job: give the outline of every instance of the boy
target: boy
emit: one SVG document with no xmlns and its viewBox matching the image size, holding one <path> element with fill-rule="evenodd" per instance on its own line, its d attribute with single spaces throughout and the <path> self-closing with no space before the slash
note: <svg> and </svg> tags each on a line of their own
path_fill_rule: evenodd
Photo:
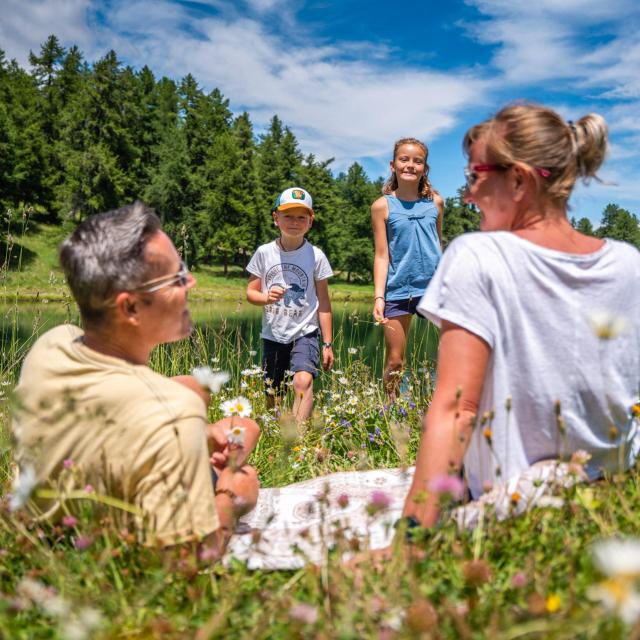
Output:
<svg viewBox="0 0 640 640">
<path fill-rule="evenodd" d="M 324 253 L 305 239 L 305 235 L 312 226 L 314 216 L 312 198 L 304 189 L 295 187 L 284 190 L 277 199 L 272 212 L 274 223 L 280 230 L 280 238 L 259 247 L 246 267 L 251 275 L 247 289 L 247 299 L 250 303 L 264 307 L 261 336 L 263 340 L 263 367 L 265 371 L 265 381 L 279 395 L 286 370 L 292 371 L 295 396 L 293 411 L 298 425 L 307 420 L 311 414 L 313 402 L 313 380 L 317 375 L 320 355 L 318 329 L 322 335 L 322 365 L 325 370 L 330 369 L 334 359 L 332 349 L 332 316 L 327 279 L 334 274 Z"/>
</svg>

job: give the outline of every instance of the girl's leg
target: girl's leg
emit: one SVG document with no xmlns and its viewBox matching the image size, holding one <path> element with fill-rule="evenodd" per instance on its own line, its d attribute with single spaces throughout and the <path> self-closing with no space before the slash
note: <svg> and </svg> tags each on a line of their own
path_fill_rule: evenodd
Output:
<svg viewBox="0 0 640 640">
<path fill-rule="evenodd" d="M 404 366 L 404 358 L 407 338 L 412 317 L 411 313 L 391 318 L 384 324 L 385 346 L 386 354 L 385 358 L 384 381 L 385 389 L 389 398 L 393 399 L 397 396 L 401 375 L 399 375 Z"/>
<path fill-rule="evenodd" d="M 293 414 L 297 424 L 301 424 L 307 420 L 311 415 L 313 404 L 313 378 L 312 374 L 306 371 L 298 371 L 294 374 L 293 381 L 293 388 L 295 396 L 293 407 Z"/>
</svg>

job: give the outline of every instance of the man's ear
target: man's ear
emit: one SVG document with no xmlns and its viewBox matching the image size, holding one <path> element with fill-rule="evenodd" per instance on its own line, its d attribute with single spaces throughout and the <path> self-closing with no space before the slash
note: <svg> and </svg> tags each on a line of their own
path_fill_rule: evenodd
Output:
<svg viewBox="0 0 640 640">
<path fill-rule="evenodd" d="M 129 292 L 119 292 L 116 297 L 114 305 L 121 319 L 122 319 L 126 322 L 132 323 L 137 325 L 139 320 L 139 302 L 136 297 Z"/>
</svg>

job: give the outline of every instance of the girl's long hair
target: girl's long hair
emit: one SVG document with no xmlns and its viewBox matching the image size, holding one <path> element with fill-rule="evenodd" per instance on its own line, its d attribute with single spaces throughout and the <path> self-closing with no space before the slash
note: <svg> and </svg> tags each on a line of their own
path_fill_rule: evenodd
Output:
<svg viewBox="0 0 640 640">
<path fill-rule="evenodd" d="M 434 190 L 431 184 L 428 176 L 429 172 L 429 166 L 427 162 L 428 154 L 428 147 L 422 142 L 415 138 L 401 138 L 394 143 L 393 160 L 395 161 L 399 148 L 406 144 L 413 144 L 418 146 L 424 151 L 425 157 L 425 169 L 424 173 L 421 177 L 418 186 L 418 196 L 425 198 L 433 198 Z M 382 189 L 382 193 L 386 195 L 392 194 L 398 188 L 398 181 L 395 172 L 392 172 L 383 185 Z"/>
</svg>

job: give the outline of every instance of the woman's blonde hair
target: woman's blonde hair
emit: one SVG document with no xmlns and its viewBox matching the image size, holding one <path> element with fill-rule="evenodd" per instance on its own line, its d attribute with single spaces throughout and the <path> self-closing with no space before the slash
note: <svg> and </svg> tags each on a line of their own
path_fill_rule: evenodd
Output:
<svg viewBox="0 0 640 640">
<path fill-rule="evenodd" d="M 428 177 L 429 170 L 429 166 L 427 162 L 428 154 L 428 148 L 423 142 L 415 138 L 401 138 L 394 143 L 393 160 L 395 160 L 400 147 L 407 144 L 413 144 L 418 146 L 424 151 L 425 159 L 425 171 L 418 184 L 418 195 L 425 198 L 433 198 L 434 191 Z M 382 186 L 382 193 L 386 195 L 392 194 L 398 187 L 397 175 L 393 171 Z"/>
<path fill-rule="evenodd" d="M 597 114 L 586 115 L 576 122 L 565 121 L 552 109 L 535 104 L 523 103 L 504 107 L 493 118 L 473 127 L 466 133 L 463 143 L 464 150 L 468 156 L 471 145 L 481 137 L 487 145 L 487 162 L 508 166 L 518 163 L 527 165 L 536 179 L 539 189 L 555 204 L 565 206 L 578 177 L 582 177 L 585 181 L 592 177 L 597 179 L 596 172 L 604 160 L 608 145 L 608 130 L 604 118 Z"/>
</svg>

